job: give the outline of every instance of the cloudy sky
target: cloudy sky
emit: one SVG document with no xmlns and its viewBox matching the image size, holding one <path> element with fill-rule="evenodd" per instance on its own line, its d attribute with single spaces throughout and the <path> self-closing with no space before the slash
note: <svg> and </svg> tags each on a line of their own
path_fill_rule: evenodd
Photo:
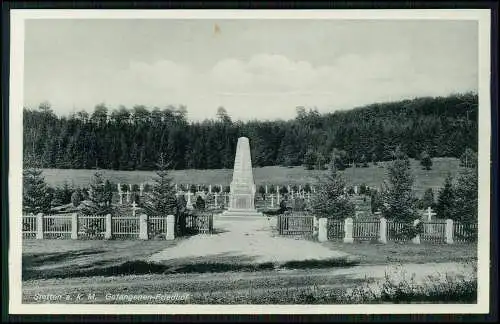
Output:
<svg viewBox="0 0 500 324">
<path fill-rule="evenodd" d="M 217 107 L 223 106 L 234 119 L 283 119 L 294 118 L 296 106 L 317 107 L 321 113 L 377 102 L 424 96 L 446 95 L 454 92 L 477 91 L 478 75 L 478 52 L 477 21 L 314 20 L 204 20 L 99 19 L 52 20 L 31 20 L 26 23 L 25 45 L 24 94 L 26 107 L 36 107 L 41 101 L 48 100 L 57 114 L 65 114 L 84 109 L 90 112 L 96 104 L 103 102 L 112 109 L 122 104 L 129 107 L 138 104 L 161 107 L 182 104 L 187 106 L 189 119 L 196 120 L 215 117 Z"/>
</svg>

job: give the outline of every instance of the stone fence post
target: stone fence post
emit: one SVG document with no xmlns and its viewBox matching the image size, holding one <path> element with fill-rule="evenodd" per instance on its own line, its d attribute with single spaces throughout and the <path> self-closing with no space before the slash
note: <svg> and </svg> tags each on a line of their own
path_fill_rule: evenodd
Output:
<svg viewBox="0 0 500 324">
<path fill-rule="evenodd" d="M 346 243 L 352 243 L 354 242 L 353 235 L 353 219 L 349 217 L 350 218 L 346 218 L 344 222 L 344 237 L 343 242 Z"/>
<path fill-rule="evenodd" d="M 112 238 L 112 218 L 111 214 L 107 214 L 105 217 L 105 234 L 104 238 L 109 240 L 110 239 Z"/>
<path fill-rule="evenodd" d="M 420 234 L 417 234 L 412 240 L 413 243 L 416 244 L 420 244 Z M 419 218 L 418 220 L 417 218 L 413 223 L 413 226 L 415 229 L 420 222 Z"/>
<path fill-rule="evenodd" d="M 318 230 L 318 241 L 320 242 L 324 242 L 328 241 L 327 232 L 327 218 L 320 218 L 318 222 L 319 227 Z"/>
<path fill-rule="evenodd" d="M 387 243 L 387 220 L 383 217 L 381 218 L 380 219 L 379 238 L 379 242 L 385 244 Z"/>
<path fill-rule="evenodd" d="M 145 214 L 141 214 L 139 217 L 139 239 L 142 240 L 148 240 L 148 228 L 147 215 Z"/>
<path fill-rule="evenodd" d="M 78 239 L 78 213 L 72 213 L 71 218 L 71 239 L 75 239 L 74 240 Z"/>
<path fill-rule="evenodd" d="M 43 227 L 43 213 L 38 213 L 36 216 L 36 239 L 42 239 L 44 238 Z"/>
<path fill-rule="evenodd" d="M 453 234 L 454 230 L 453 220 L 451 219 L 447 219 L 446 222 L 445 232 L 446 236 L 446 243 L 449 244 L 453 244 Z"/>
<path fill-rule="evenodd" d="M 166 227 L 166 240 L 174 240 L 175 238 L 175 216 L 173 215 L 169 215 L 167 216 Z"/>
</svg>

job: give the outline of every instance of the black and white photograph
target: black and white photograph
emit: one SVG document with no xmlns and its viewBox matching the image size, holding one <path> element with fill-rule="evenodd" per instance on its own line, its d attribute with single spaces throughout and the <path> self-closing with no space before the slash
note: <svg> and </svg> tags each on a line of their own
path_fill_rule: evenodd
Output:
<svg viewBox="0 0 500 324">
<path fill-rule="evenodd" d="M 490 178 L 490 10 L 326 10 L 322 11 L 170 10 L 13 10 L 11 20 L 9 197 L 11 310 L 20 313 L 144 312 L 175 313 L 220 312 L 291 313 L 481 313 L 489 310 Z"/>
</svg>

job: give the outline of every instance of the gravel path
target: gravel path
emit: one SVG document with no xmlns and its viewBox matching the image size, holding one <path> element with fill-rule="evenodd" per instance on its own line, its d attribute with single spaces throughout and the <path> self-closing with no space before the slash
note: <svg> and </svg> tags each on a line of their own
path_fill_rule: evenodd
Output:
<svg viewBox="0 0 500 324">
<path fill-rule="evenodd" d="M 249 219 L 241 218 L 226 218 L 217 215 L 214 219 L 214 227 L 223 233 L 208 235 L 197 235 L 184 241 L 177 245 L 151 255 L 148 260 L 154 262 L 185 258 L 196 258 L 239 257 L 243 262 L 254 263 L 282 263 L 290 261 L 319 260 L 328 260 L 349 257 L 347 253 L 332 250 L 315 242 L 299 239 L 281 237 L 275 234 L 272 229 L 276 218 L 258 217 Z"/>
</svg>

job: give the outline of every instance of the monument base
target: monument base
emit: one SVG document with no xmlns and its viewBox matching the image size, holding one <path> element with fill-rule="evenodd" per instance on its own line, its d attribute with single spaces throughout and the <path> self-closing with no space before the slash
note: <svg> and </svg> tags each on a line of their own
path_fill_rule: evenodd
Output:
<svg viewBox="0 0 500 324">
<path fill-rule="evenodd" d="M 259 212 L 254 209 L 229 209 L 219 214 L 223 217 L 240 217 L 245 218 L 260 217 L 264 217 L 263 213 Z"/>
</svg>

